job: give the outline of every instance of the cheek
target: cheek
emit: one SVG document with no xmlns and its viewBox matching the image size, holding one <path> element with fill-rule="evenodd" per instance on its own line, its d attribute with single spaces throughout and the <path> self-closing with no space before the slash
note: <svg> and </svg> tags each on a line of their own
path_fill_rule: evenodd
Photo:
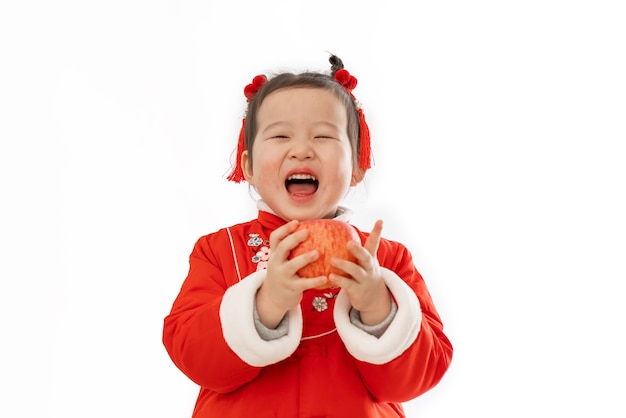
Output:
<svg viewBox="0 0 626 418">
<path fill-rule="evenodd" d="M 339 184 L 350 183 L 352 179 L 353 171 L 353 159 L 350 151 L 345 153 L 339 153 L 335 154 L 335 165 L 337 168 L 336 172 L 336 177 L 335 181 Z"/>
<path fill-rule="evenodd" d="M 350 146 L 348 146 L 344 151 L 341 158 L 342 160 L 342 166 L 343 166 L 345 170 L 349 171 L 351 173 L 354 167 L 358 166 L 358 161 L 355 161 L 356 158 Z"/>
<path fill-rule="evenodd" d="M 271 179 L 278 175 L 280 166 L 280 160 L 276 158 L 272 158 L 273 153 L 269 153 L 264 155 L 254 156 L 252 165 L 254 176 L 257 181 L 266 181 Z"/>
</svg>

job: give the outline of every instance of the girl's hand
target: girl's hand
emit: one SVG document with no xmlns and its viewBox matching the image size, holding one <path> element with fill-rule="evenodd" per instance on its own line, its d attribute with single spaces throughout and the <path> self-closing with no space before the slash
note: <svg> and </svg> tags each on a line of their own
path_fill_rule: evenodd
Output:
<svg viewBox="0 0 626 418">
<path fill-rule="evenodd" d="M 290 260 L 288 258 L 290 251 L 307 238 L 308 230 L 303 230 L 293 233 L 298 223 L 294 220 L 275 230 L 270 236 L 270 245 L 271 253 L 268 263 L 265 281 L 259 289 L 256 297 L 257 309 L 261 322 L 269 328 L 274 328 L 280 323 L 286 312 L 295 307 L 301 302 L 303 291 L 323 285 L 327 282 L 327 277 L 323 276 L 315 278 L 301 278 L 296 274 L 299 269 L 319 258 L 319 253 L 315 250 L 301 255 Z"/>
<path fill-rule="evenodd" d="M 379 220 L 375 223 L 373 230 L 363 246 L 353 242 L 348 243 L 348 247 L 357 259 L 357 263 L 335 258 L 331 261 L 334 266 L 343 271 L 350 277 L 345 277 L 331 273 L 329 278 L 331 282 L 339 286 L 348 293 L 352 307 L 360 312 L 362 322 L 367 325 L 375 325 L 383 321 L 389 314 L 391 307 L 390 294 L 383 279 L 381 269 L 376 256 L 382 232 L 383 221 Z"/>
</svg>

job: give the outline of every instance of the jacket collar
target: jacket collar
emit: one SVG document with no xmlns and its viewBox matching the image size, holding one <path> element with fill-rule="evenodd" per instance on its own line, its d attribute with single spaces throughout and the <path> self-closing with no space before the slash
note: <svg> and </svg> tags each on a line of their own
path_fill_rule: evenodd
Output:
<svg viewBox="0 0 626 418">
<path fill-rule="evenodd" d="M 262 199 L 257 202 L 257 207 L 259 211 L 258 216 L 259 221 L 263 226 L 272 230 L 284 225 L 286 221 L 276 215 L 273 211 Z M 339 205 L 337 211 L 333 219 L 349 222 L 352 216 L 353 212 L 351 209 Z"/>
</svg>

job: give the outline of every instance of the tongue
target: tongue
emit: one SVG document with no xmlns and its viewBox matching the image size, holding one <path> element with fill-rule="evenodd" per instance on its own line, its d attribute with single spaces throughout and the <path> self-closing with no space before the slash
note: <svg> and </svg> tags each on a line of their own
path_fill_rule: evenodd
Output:
<svg viewBox="0 0 626 418">
<path fill-rule="evenodd" d="M 311 183 L 292 183 L 287 186 L 287 189 L 290 194 L 299 195 L 310 195 L 316 192 L 316 185 Z"/>
</svg>

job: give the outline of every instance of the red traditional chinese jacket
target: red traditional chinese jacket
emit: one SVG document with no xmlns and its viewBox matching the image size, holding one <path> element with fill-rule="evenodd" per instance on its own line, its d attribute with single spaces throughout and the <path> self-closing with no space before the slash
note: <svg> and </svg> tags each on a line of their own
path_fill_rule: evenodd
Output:
<svg viewBox="0 0 626 418">
<path fill-rule="evenodd" d="M 452 346 L 443 332 L 443 327 L 422 277 L 414 266 L 409 251 L 400 243 L 381 238 L 377 256 L 387 285 L 398 309 L 388 327 L 380 337 L 372 335 L 351 320 L 349 299 L 340 289 L 310 290 L 305 292 L 300 307 L 287 313 L 287 335 L 268 340 L 260 335 L 254 322 L 255 296 L 265 277 L 265 268 L 270 255 L 269 234 L 286 222 L 269 212 L 260 211 L 257 219 L 222 229 L 199 239 L 191 253 L 189 273 L 164 323 L 163 342 L 173 362 L 183 373 L 201 387 L 193 413 L 193 418 L 332 417 L 405 417 L 401 403 L 417 397 L 438 383 L 448 368 L 452 355 Z M 369 234 L 358 231 L 363 244 Z"/>
</svg>

